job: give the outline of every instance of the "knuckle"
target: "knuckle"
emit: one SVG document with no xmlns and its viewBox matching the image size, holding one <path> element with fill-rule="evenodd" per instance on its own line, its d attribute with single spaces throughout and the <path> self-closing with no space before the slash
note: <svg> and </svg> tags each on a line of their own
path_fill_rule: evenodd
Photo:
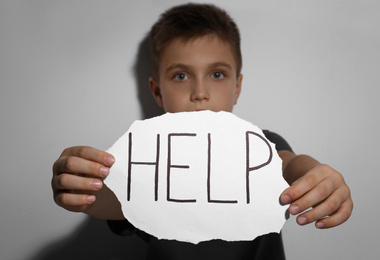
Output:
<svg viewBox="0 0 380 260">
<path fill-rule="evenodd" d="M 322 164 L 318 165 L 319 169 L 323 172 L 325 173 L 330 171 L 331 169 L 331 167 L 329 165 L 325 164 Z"/>
<path fill-rule="evenodd" d="M 341 188 L 342 190 L 343 196 L 345 196 L 350 199 L 351 199 L 351 192 L 350 188 L 346 185 L 345 185 Z"/>
<path fill-rule="evenodd" d="M 318 194 L 319 194 L 321 198 L 327 198 L 330 193 L 330 191 L 329 187 L 321 185 L 317 187 Z"/>
<path fill-rule="evenodd" d="M 329 212 L 335 212 L 339 207 L 340 203 L 338 201 L 334 200 L 331 200 L 326 202 L 326 207 L 328 208 Z"/>
<path fill-rule="evenodd" d="M 66 169 L 65 163 L 65 159 L 58 159 L 53 165 L 53 174 L 58 174 L 62 173 L 66 170 L 65 167 Z"/>
<path fill-rule="evenodd" d="M 65 174 L 58 176 L 57 183 L 59 188 L 64 189 L 68 188 L 69 184 L 69 176 Z"/>
<path fill-rule="evenodd" d="M 308 187 L 315 187 L 318 182 L 318 180 L 316 176 L 311 174 L 303 176 L 305 177 L 305 178 L 306 183 L 310 186 Z"/>
<path fill-rule="evenodd" d="M 65 193 L 61 194 L 57 196 L 56 197 L 56 203 L 61 206 L 68 205 L 69 203 L 69 199 L 67 195 L 68 194 L 63 194 Z"/>
<path fill-rule="evenodd" d="M 345 205 L 342 206 L 343 210 L 342 208 L 342 212 L 345 218 L 347 219 L 351 216 L 353 209 L 353 203 L 352 201 L 348 201 Z"/>
<path fill-rule="evenodd" d="M 344 221 L 345 221 L 350 218 L 352 211 L 348 209 L 346 211 L 345 209 L 342 213 L 342 217 L 343 215 Z"/>
<path fill-rule="evenodd" d="M 348 203 L 349 206 L 348 206 L 350 210 L 350 213 L 353 211 L 354 205 L 353 201 L 350 199 Z"/>
<path fill-rule="evenodd" d="M 339 183 L 345 184 L 345 181 L 343 175 L 342 175 L 337 172 L 336 173 L 334 176 L 335 180 Z"/>
<path fill-rule="evenodd" d="M 348 212 L 350 211 L 344 210 L 340 212 L 341 223 L 342 222 L 343 222 L 347 220 L 349 219 L 347 218 L 349 218 L 351 214 Z"/>
<path fill-rule="evenodd" d="M 81 158 L 86 158 L 86 157 L 89 152 L 90 147 L 86 146 L 82 146 L 78 148 L 78 153 Z"/>
<path fill-rule="evenodd" d="M 74 155 L 76 150 L 79 147 L 75 146 L 70 147 L 66 148 L 65 148 L 62 153 L 60 157 L 60 158 L 64 158 L 67 157 L 72 156 Z"/>
<path fill-rule="evenodd" d="M 67 155 L 71 153 L 71 149 L 72 149 L 70 146 L 69 148 L 65 148 L 62 153 L 61 156 Z"/>
<path fill-rule="evenodd" d="M 65 171 L 67 171 L 71 172 L 72 170 L 73 169 L 74 169 L 76 162 L 76 158 L 72 156 L 71 156 L 66 159 L 63 167 Z"/>
<path fill-rule="evenodd" d="M 336 171 L 332 169 L 329 165 L 325 164 L 321 164 L 318 166 L 321 172 L 322 173 L 327 176 L 333 174 L 333 173 L 337 173 Z"/>
<path fill-rule="evenodd" d="M 293 199 L 297 197 L 298 191 L 299 190 L 295 187 L 292 187 L 287 190 L 287 194 Z"/>
</svg>

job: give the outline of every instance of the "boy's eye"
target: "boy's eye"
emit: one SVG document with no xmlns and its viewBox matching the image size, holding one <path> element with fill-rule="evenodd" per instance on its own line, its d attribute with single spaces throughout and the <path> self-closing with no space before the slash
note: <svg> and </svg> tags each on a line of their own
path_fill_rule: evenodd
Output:
<svg viewBox="0 0 380 260">
<path fill-rule="evenodd" d="M 175 80 L 179 81 L 183 81 L 189 78 L 188 77 L 187 75 L 183 73 L 178 73 L 180 74 L 176 74 L 174 77 Z"/>
<path fill-rule="evenodd" d="M 225 75 L 221 72 L 214 72 L 211 76 L 213 77 L 211 78 L 218 79 L 223 79 Z"/>
</svg>

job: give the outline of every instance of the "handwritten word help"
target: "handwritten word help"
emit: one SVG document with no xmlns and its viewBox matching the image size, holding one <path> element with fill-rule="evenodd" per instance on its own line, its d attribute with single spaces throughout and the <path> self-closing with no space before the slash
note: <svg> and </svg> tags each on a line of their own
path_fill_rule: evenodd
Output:
<svg viewBox="0 0 380 260">
<path fill-rule="evenodd" d="M 285 221 L 285 208 L 279 204 L 279 195 L 288 186 L 282 177 L 282 163 L 272 143 L 266 139 L 262 131 L 252 124 L 226 112 L 201 111 L 170 114 L 142 121 L 135 121 L 130 128 L 108 151 L 115 156 L 116 161 L 105 183 L 116 195 L 122 206 L 123 214 L 136 227 L 161 239 L 173 239 L 195 243 L 213 239 L 223 239 L 228 241 L 249 240 L 267 233 L 280 231 Z"/>
</svg>

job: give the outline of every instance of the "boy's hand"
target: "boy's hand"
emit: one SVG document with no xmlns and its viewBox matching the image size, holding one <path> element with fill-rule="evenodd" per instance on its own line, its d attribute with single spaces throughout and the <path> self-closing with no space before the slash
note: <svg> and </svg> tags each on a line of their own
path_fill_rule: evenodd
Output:
<svg viewBox="0 0 380 260">
<path fill-rule="evenodd" d="M 297 180 L 293 182 L 291 186 L 284 191 L 281 195 L 282 202 L 286 204 L 291 204 L 289 210 L 292 215 L 296 215 L 312 207 L 314 208 L 302 214 L 297 217 L 297 224 L 304 225 L 316 221 L 316 228 L 330 228 L 341 224 L 347 220 L 350 216 L 353 208 L 353 204 L 350 193 L 350 189 L 346 184 L 341 174 L 327 165 L 320 164 L 318 163 L 301 177 Z"/>
<path fill-rule="evenodd" d="M 98 150 L 94 148 L 85 146 L 78 146 L 65 149 L 53 166 L 52 188 L 54 193 L 54 201 L 60 206 L 70 211 L 79 212 L 83 212 L 90 208 L 95 201 L 97 192 L 103 188 L 103 179 L 109 174 L 109 169 L 113 164 L 115 160 L 113 156 L 103 151 Z"/>
</svg>

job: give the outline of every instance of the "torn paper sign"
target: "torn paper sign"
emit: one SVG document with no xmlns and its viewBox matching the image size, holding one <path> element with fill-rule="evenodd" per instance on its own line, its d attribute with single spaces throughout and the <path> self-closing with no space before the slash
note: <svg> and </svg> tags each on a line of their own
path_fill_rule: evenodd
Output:
<svg viewBox="0 0 380 260">
<path fill-rule="evenodd" d="M 200 111 L 196 112 L 168 113 L 158 117 L 141 121 L 135 121 L 130 128 L 108 151 L 115 156 L 116 160 L 105 183 L 116 195 L 122 206 L 123 214 L 135 227 L 161 239 L 172 239 L 195 243 L 215 239 L 230 241 L 252 240 L 261 235 L 273 232 L 280 232 L 285 222 L 286 207 L 280 205 L 279 198 L 283 190 L 288 187 L 282 176 L 282 162 L 276 152 L 274 144 L 270 143 L 258 127 L 227 112 Z"/>
</svg>

